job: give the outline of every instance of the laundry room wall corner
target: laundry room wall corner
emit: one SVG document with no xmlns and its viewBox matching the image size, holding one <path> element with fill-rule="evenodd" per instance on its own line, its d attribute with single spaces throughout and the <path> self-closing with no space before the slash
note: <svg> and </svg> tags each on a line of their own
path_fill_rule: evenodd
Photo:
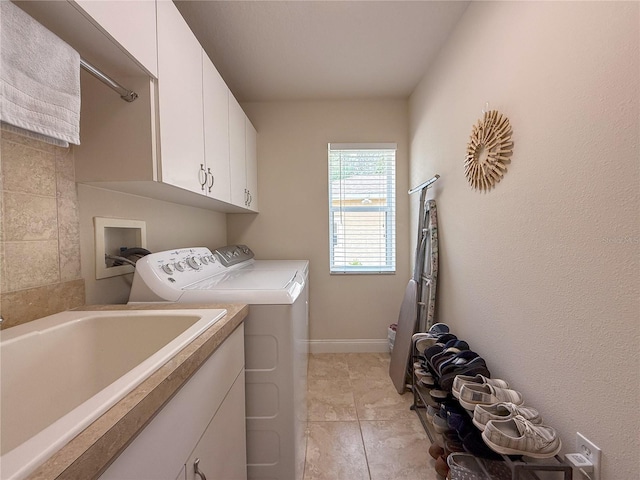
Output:
<svg viewBox="0 0 640 480">
<path fill-rule="evenodd" d="M 227 220 L 229 243 L 246 244 L 255 251 L 257 259 L 310 259 L 310 340 L 327 349 L 346 351 L 378 350 L 386 340 L 388 325 L 396 321 L 406 283 L 410 277 L 409 224 L 408 171 L 408 105 L 406 100 L 354 100 L 350 101 L 281 102 L 247 103 L 242 105 L 258 132 L 258 188 L 260 196 L 260 215 L 229 214 Z M 332 142 L 368 143 L 393 142 L 398 144 L 396 163 L 397 223 L 396 227 L 397 269 L 394 275 L 329 275 L 328 178 L 327 146 Z"/>
</svg>

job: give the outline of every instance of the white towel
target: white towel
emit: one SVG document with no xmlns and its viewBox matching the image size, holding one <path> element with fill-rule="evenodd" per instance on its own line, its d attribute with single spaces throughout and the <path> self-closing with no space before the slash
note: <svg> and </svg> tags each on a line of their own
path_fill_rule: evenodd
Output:
<svg viewBox="0 0 640 480">
<path fill-rule="evenodd" d="M 80 56 L 76 51 L 14 4 L 6 0 L 0 0 L 0 118 L 4 127 L 15 131 L 24 128 L 29 136 L 36 136 L 42 140 L 66 146 L 70 143 L 79 144 L 80 93 Z"/>
</svg>

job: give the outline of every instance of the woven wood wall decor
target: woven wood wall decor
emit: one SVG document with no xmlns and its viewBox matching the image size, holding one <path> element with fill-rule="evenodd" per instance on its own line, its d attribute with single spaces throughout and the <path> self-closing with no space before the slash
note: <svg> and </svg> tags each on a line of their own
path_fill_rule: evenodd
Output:
<svg viewBox="0 0 640 480">
<path fill-rule="evenodd" d="M 506 164 L 510 163 L 510 158 L 513 152 L 512 131 L 508 118 L 495 110 L 484 112 L 484 117 L 473 126 L 465 160 L 465 175 L 471 186 L 475 189 L 490 191 L 502 178 L 507 170 Z"/>
</svg>

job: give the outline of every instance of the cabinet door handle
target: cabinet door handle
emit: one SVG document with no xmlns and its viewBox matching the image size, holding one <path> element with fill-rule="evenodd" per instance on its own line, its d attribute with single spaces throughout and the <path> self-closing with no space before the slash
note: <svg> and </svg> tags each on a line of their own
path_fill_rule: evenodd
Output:
<svg viewBox="0 0 640 480">
<path fill-rule="evenodd" d="M 250 206 L 252 202 L 252 196 L 249 190 L 247 190 L 248 201 L 247 202 L 247 206 Z"/>
<path fill-rule="evenodd" d="M 210 168 L 207 168 L 207 176 L 208 176 L 210 181 L 208 185 L 208 191 L 211 192 L 211 190 L 215 182 L 215 179 L 213 173 L 212 173 Z"/>
<path fill-rule="evenodd" d="M 194 462 L 194 474 L 200 477 L 200 480 L 207 480 L 205 475 L 199 470 L 199 465 L 200 459 L 198 458 L 196 458 Z"/>
<path fill-rule="evenodd" d="M 201 186 L 203 191 L 205 190 L 205 186 L 207 182 L 207 173 L 204 169 L 204 165 L 200 163 L 200 169 L 198 173 L 199 178 L 199 182 Z"/>
</svg>

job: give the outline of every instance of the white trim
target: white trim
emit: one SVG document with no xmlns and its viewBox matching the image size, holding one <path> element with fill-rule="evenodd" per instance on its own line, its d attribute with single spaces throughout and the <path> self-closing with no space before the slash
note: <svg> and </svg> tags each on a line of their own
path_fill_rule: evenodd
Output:
<svg viewBox="0 0 640 480">
<path fill-rule="evenodd" d="M 333 340 L 309 340 L 309 353 L 389 353 L 389 347 L 388 339 L 337 339 Z"/>
<path fill-rule="evenodd" d="M 372 149 L 377 150 L 397 150 L 397 143 L 329 143 L 329 150 L 368 150 Z"/>
</svg>

